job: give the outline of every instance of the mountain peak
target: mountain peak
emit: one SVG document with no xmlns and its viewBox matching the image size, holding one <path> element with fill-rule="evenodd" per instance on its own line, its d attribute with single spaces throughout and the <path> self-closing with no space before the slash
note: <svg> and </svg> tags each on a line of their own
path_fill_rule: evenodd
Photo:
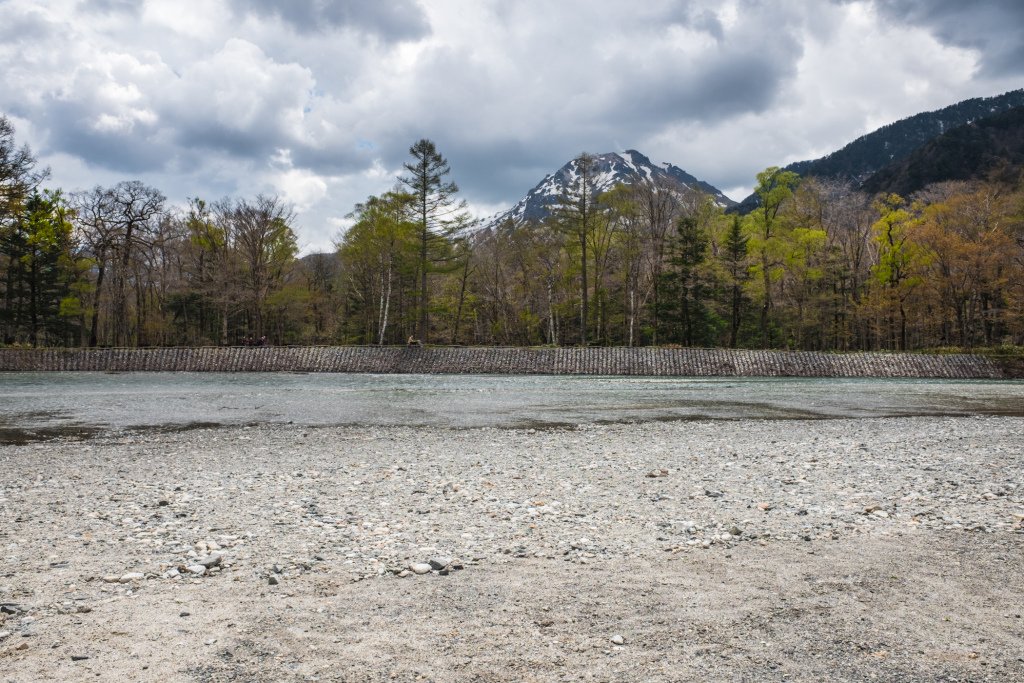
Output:
<svg viewBox="0 0 1024 683">
<path fill-rule="evenodd" d="M 612 152 L 590 155 L 594 165 L 594 189 L 598 192 L 605 192 L 620 184 L 630 185 L 640 183 L 668 182 L 679 186 L 681 190 L 692 189 L 710 194 L 721 207 L 726 208 L 736 204 L 718 189 L 698 179 L 671 163 L 654 164 L 649 157 L 634 149 L 628 149 L 622 152 Z M 563 165 L 560 169 L 548 175 L 508 211 L 498 215 L 488 223 L 495 226 L 510 221 L 517 224 L 544 220 L 576 181 L 580 174 L 578 157 Z"/>
</svg>

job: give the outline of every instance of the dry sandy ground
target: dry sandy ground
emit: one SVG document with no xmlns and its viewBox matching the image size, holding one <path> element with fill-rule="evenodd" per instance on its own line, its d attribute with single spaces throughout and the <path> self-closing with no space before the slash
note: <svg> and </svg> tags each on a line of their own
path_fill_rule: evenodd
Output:
<svg viewBox="0 0 1024 683">
<path fill-rule="evenodd" d="M 991 417 L 805 421 L 692 422 L 601 426 L 554 430 L 263 427 L 104 435 L 88 441 L 65 440 L 0 447 L 0 681 L 929 681 L 1024 681 L 1024 419 Z M 440 557 L 449 570 L 415 574 L 407 568 Z"/>
</svg>

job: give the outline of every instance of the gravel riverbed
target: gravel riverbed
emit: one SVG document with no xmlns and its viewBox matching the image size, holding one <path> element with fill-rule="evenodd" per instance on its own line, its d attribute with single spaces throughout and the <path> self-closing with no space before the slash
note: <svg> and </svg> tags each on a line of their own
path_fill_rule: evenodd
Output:
<svg viewBox="0 0 1024 683">
<path fill-rule="evenodd" d="M 0 681 L 85 680 L 122 681 L 844 681 L 1024 681 L 1024 419 L 1015 417 L 909 417 L 872 419 L 656 422 L 547 429 L 263 426 L 99 434 L 96 438 L 0 446 Z"/>
</svg>

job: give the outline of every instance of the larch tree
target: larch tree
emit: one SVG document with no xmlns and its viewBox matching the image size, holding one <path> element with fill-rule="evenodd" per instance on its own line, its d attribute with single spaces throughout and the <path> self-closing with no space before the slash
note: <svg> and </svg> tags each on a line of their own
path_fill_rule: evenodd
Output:
<svg viewBox="0 0 1024 683">
<path fill-rule="evenodd" d="M 356 296 L 363 321 L 361 333 L 364 342 L 385 345 L 397 307 L 395 303 L 403 299 L 402 283 L 408 280 L 417 262 L 419 232 L 417 226 L 411 219 L 415 199 L 412 195 L 396 189 L 379 196 L 371 196 L 365 202 L 358 204 L 348 217 L 355 221 L 339 242 L 338 249 L 351 290 Z M 402 331 L 407 329 L 401 320 L 399 326 Z"/>
<path fill-rule="evenodd" d="M 770 167 L 757 174 L 758 183 L 754 191 L 759 201 L 759 207 L 751 214 L 754 231 L 751 245 L 756 247 L 759 258 L 758 268 L 762 277 L 763 295 L 760 322 L 761 340 L 764 347 L 771 347 L 771 315 L 774 304 L 773 289 L 774 271 L 779 270 L 779 212 L 784 203 L 791 197 L 800 177 L 796 173 L 775 167 Z"/>
<path fill-rule="evenodd" d="M 917 207 L 906 208 L 903 198 L 895 194 L 891 194 L 875 203 L 880 217 L 873 226 L 873 232 L 878 248 L 878 261 L 873 270 L 878 283 L 882 286 L 882 306 L 887 318 L 888 337 L 895 345 L 897 350 L 908 350 L 908 320 L 907 301 L 913 291 L 922 282 L 918 269 L 924 255 L 913 234 L 921 224 Z"/>
<path fill-rule="evenodd" d="M 434 143 L 427 139 L 421 139 L 409 148 L 409 152 L 414 161 L 403 164 L 408 174 L 399 178 L 415 198 L 415 218 L 419 231 L 419 289 L 418 334 L 421 341 L 429 341 L 430 332 L 428 275 L 439 258 L 434 258 L 440 247 L 447 244 L 449 237 L 470 224 L 464 200 L 456 200 L 455 196 L 459 190 L 455 183 L 446 179 L 451 170 L 448 161 L 438 152 Z"/>
<path fill-rule="evenodd" d="M 597 191 L 595 186 L 597 171 L 595 156 L 584 152 L 575 158 L 573 167 L 575 174 L 555 209 L 553 215 L 556 227 L 575 238 L 579 250 L 580 314 L 580 344 L 586 346 L 588 342 L 588 330 L 590 322 L 589 308 L 588 251 L 600 209 L 597 202 Z"/>
</svg>

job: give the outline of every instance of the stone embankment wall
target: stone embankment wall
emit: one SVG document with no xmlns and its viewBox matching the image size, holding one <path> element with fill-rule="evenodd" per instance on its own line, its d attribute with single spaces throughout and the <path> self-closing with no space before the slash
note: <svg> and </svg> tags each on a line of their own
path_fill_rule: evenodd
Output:
<svg viewBox="0 0 1024 683">
<path fill-rule="evenodd" d="M 211 347 L 203 348 L 115 349 L 0 349 L 0 371 L 92 371 L 307 372 L 485 374 L 623 375 L 650 376 L 741 376 L 971 378 L 1003 379 L 1019 374 L 985 357 L 965 354 L 941 355 L 874 353 L 835 354 L 827 353 L 714 349 L 608 348 L 347 347 Z"/>
</svg>

